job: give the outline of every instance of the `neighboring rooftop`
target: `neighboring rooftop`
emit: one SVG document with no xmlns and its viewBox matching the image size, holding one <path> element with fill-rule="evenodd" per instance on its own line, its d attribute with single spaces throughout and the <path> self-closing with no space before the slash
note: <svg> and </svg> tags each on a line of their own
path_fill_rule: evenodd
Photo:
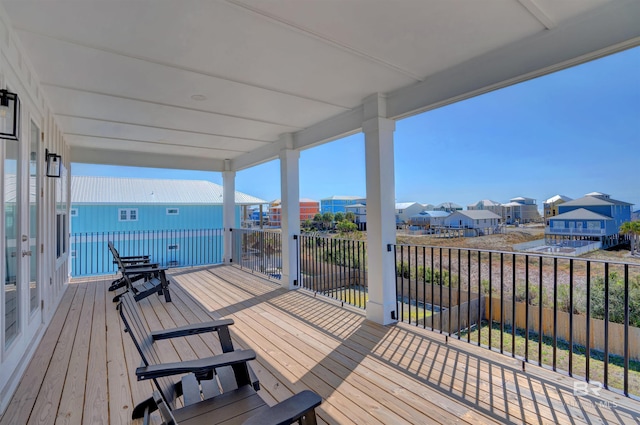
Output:
<svg viewBox="0 0 640 425">
<path fill-rule="evenodd" d="M 195 205 L 206 204 L 222 204 L 223 198 L 223 187 L 212 182 L 199 180 L 180 180 L 109 177 L 71 176 L 71 204 L 78 204 L 191 204 Z M 265 204 L 267 201 L 241 192 L 235 191 L 235 204 L 246 205 Z"/>
<path fill-rule="evenodd" d="M 327 198 L 322 198 L 321 201 L 332 200 L 355 200 L 364 199 L 364 197 L 360 196 L 351 196 L 337 195 L 333 195 L 335 196 L 325 197 Z"/>
<path fill-rule="evenodd" d="M 584 208 L 579 208 L 574 210 L 551 217 L 550 220 L 561 220 L 565 219 L 576 220 L 574 219 L 583 220 L 612 220 L 612 218 L 604 215 L 593 212 Z"/>
<path fill-rule="evenodd" d="M 474 220 L 485 219 L 499 219 L 502 217 L 489 210 L 467 210 L 463 211 L 457 211 L 452 214 L 460 214 L 470 218 Z"/>
<path fill-rule="evenodd" d="M 572 198 L 562 195 L 560 195 L 558 194 L 544 201 L 545 204 L 549 204 L 557 202 L 561 200 L 565 202 L 571 201 L 573 199 Z"/>
<path fill-rule="evenodd" d="M 563 206 L 586 206 L 609 205 L 632 205 L 632 204 L 622 201 L 611 199 L 609 195 L 598 195 L 588 194 L 583 197 L 570 201 L 564 203 Z"/>
</svg>

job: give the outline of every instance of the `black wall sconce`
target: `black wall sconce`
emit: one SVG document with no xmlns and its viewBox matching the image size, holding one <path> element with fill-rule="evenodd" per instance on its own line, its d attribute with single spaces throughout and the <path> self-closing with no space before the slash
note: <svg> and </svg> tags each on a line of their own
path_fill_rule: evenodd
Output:
<svg viewBox="0 0 640 425">
<path fill-rule="evenodd" d="M 17 94 L 8 91 L 3 88 L 0 92 L 0 138 L 10 140 L 18 140 L 19 135 L 20 109 L 20 102 Z"/>
<path fill-rule="evenodd" d="M 55 153 L 50 153 L 47 148 L 45 151 L 46 163 L 46 176 L 58 178 L 61 177 L 62 164 L 62 160 L 61 156 Z"/>
</svg>

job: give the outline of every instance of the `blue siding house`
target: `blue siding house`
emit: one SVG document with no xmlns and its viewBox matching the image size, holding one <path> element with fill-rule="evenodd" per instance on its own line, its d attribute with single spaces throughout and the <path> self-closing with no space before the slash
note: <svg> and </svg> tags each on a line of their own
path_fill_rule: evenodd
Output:
<svg viewBox="0 0 640 425">
<path fill-rule="evenodd" d="M 321 199 L 320 202 L 320 209 L 321 213 L 330 212 L 334 214 L 339 212 L 346 213 L 346 207 L 350 205 L 361 204 L 359 203 L 365 204 L 367 200 L 363 197 L 355 196 L 330 196 L 332 197 Z"/>
<path fill-rule="evenodd" d="M 73 176 L 71 183 L 71 272 L 73 276 L 110 273 L 115 271 L 106 242 L 112 240 L 122 256 L 149 254 L 154 262 L 173 267 L 177 266 L 218 263 L 222 261 L 222 230 L 223 225 L 222 186 L 207 181 Z M 240 227 L 241 206 L 261 204 L 266 201 L 236 191 L 236 227 Z"/>
<path fill-rule="evenodd" d="M 562 203 L 558 207 L 558 215 L 549 218 L 545 231 L 545 239 L 550 240 L 566 240 L 573 241 L 580 240 L 601 242 L 601 247 L 605 249 L 617 245 L 621 242 L 619 231 L 621 224 L 631 219 L 631 210 L 632 204 L 612 199 L 609 195 L 597 192 L 593 192 L 581 198 Z"/>
</svg>

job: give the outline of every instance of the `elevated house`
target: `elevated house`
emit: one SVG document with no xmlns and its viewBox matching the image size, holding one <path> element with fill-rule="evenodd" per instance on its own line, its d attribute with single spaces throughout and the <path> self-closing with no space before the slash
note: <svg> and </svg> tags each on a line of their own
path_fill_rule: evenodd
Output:
<svg viewBox="0 0 640 425">
<path fill-rule="evenodd" d="M 470 211 L 477 210 L 481 210 L 490 211 L 496 214 L 502 218 L 502 204 L 496 201 L 485 199 L 477 202 L 478 203 L 468 205 L 466 209 Z"/>
<path fill-rule="evenodd" d="M 405 224 L 409 224 L 410 217 L 420 212 L 423 208 L 422 204 L 415 202 L 406 202 L 402 203 L 395 203 L 396 219 L 396 224 L 404 225 Z"/>
<path fill-rule="evenodd" d="M 223 187 L 210 181 L 104 177 L 75 176 L 71 179 L 70 236 L 71 275 L 101 274 L 114 271 L 113 264 L 104 264 L 98 255 L 92 257 L 84 255 L 82 265 L 75 259 L 82 253 L 105 251 L 107 240 L 114 242 L 118 247 L 122 255 L 142 255 L 141 249 L 147 249 L 153 241 L 153 252 L 143 252 L 152 255 L 154 262 L 170 266 L 180 266 L 186 254 L 196 246 L 201 246 L 204 240 L 218 239 L 216 245 L 222 246 L 222 232 L 211 232 L 223 228 Z M 264 204 L 264 200 L 236 191 L 235 196 L 234 221 L 237 228 L 240 224 L 242 206 Z M 209 257 L 201 257 L 203 264 L 221 262 L 222 256 L 211 252 Z M 88 265 L 87 258 L 92 261 Z"/>
<path fill-rule="evenodd" d="M 440 345 L 442 337 L 425 338 L 427 330 L 393 325 L 404 317 L 398 308 L 396 258 L 388 248 L 396 242 L 395 215 L 394 144 L 396 121 L 640 45 L 640 1 L 597 1 L 537 2 L 512 0 L 468 3 L 423 1 L 375 2 L 200 1 L 196 2 L 22 1 L 0 0 L 0 173 L 5 184 L 0 213 L 0 273 L 4 282 L 0 297 L 0 412 L 2 425 L 61 421 L 131 423 L 131 406 L 150 397 L 153 385 L 137 386 L 135 348 L 125 342 L 115 309 L 106 307 L 106 279 L 80 285 L 71 279 L 70 231 L 72 163 L 101 164 L 221 172 L 223 181 L 221 278 L 205 270 L 201 279 L 187 270 L 173 280 L 176 304 L 141 303 L 145 315 L 161 327 L 168 321 L 209 320 L 220 311 L 249 324 L 234 336 L 234 343 L 257 350 L 260 374 L 271 384 L 262 387 L 270 402 L 279 401 L 304 388 L 322 391 L 323 405 L 318 408 L 323 423 L 473 422 L 477 416 L 483 422 L 572 422 L 562 402 L 562 417 L 552 410 L 561 398 L 577 405 L 580 400 L 570 395 L 574 377 L 554 376 L 534 385 L 541 389 L 523 405 L 504 404 L 527 396 L 518 387 L 494 384 L 506 375 L 525 374 L 519 364 L 503 366 L 480 381 L 479 375 L 465 377 L 474 385 L 452 398 L 448 380 L 429 381 L 449 369 L 450 361 L 479 373 L 505 362 L 493 351 L 466 350 L 462 344 Z M 357 216 L 368 224 L 366 259 L 367 306 L 347 317 L 309 301 L 299 304 L 300 272 L 297 245 L 302 214 L 300 200 L 301 152 L 348 135 L 362 133 L 365 147 L 359 150 L 366 174 L 366 212 Z M 233 268 L 236 173 L 275 160 L 280 168 L 282 269 L 277 284 L 270 282 L 267 290 L 246 283 L 243 270 Z M 375 348 L 401 340 L 418 342 L 402 359 L 388 357 Z M 184 288 L 212 280 L 212 306 L 196 301 Z M 127 205 L 115 214 L 126 226 L 141 218 L 146 210 Z M 410 355 L 434 367 L 426 372 L 403 366 Z M 210 349 L 203 339 L 181 352 L 189 357 Z M 626 408 L 588 422 L 602 423 L 638 409 Z M 457 156 L 470 159 L 470 141 L 461 141 Z M 269 322 L 274 333 L 264 338 L 255 322 Z M 297 333 L 314 343 L 297 352 Z M 345 349 L 356 354 L 357 362 L 340 363 Z M 255 338 L 278 341 L 264 350 Z M 443 357 L 427 358 L 434 344 Z M 326 321 L 316 327 L 305 313 Z M 476 397 L 487 388 L 491 400 Z M 540 401 L 547 391 L 554 390 L 553 398 Z M 295 358 L 313 352 L 302 364 Z M 434 159 L 443 153 L 433 146 Z"/>
<path fill-rule="evenodd" d="M 558 206 L 558 215 L 548 219 L 549 224 L 545 229 L 545 238 L 548 242 L 557 243 L 580 241 L 596 241 L 601 243 L 601 248 L 605 249 L 619 244 L 621 240 L 619 230 L 622 223 L 631 219 L 631 208 L 632 204 L 612 199 L 610 195 L 597 192 L 593 192 L 575 200 L 565 202 Z"/>
<path fill-rule="evenodd" d="M 636 220 L 640 220 L 640 208 L 639 210 L 633 211 L 631 214 L 631 220 L 636 221 Z"/>
<path fill-rule="evenodd" d="M 443 202 L 434 207 L 433 210 L 438 211 L 442 211 L 451 212 L 464 210 L 462 206 L 453 202 Z"/>
<path fill-rule="evenodd" d="M 355 223 L 358 227 L 359 230 L 366 230 L 367 226 L 367 207 L 366 203 L 358 203 L 356 204 L 349 205 L 345 207 L 345 212 L 352 212 L 355 216 Z"/>
<path fill-rule="evenodd" d="M 548 218 L 555 216 L 559 213 L 558 210 L 558 206 L 564 203 L 572 200 L 572 198 L 562 195 L 556 195 L 546 200 L 543 204 L 543 214 L 545 222 L 548 226 Z"/>
<path fill-rule="evenodd" d="M 320 213 L 320 204 L 318 201 L 307 198 L 300 198 L 299 203 L 299 221 L 313 220 L 316 214 Z M 268 214 L 269 218 L 269 226 L 274 227 L 281 227 L 282 223 L 282 201 L 280 199 L 272 201 L 269 205 L 269 210 Z"/>
<path fill-rule="evenodd" d="M 509 203 L 502 204 L 502 215 L 503 221 L 507 224 L 522 224 L 541 221 L 541 218 L 536 204 L 536 200 L 532 198 L 521 197 L 511 198 Z"/>
<path fill-rule="evenodd" d="M 444 211 L 423 210 L 419 213 L 414 215 L 409 218 L 409 223 L 411 227 L 415 227 L 426 230 L 432 227 L 440 227 L 444 226 L 444 219 L 450 215 L 451 213 Z"/>
<path fill-rule="evenodd" d="M 501 217 L 493 212 L 486 210 L 467 210 L 465 211 L 456 211 L 452 213 L 444 219 L 444 224 L 446 227 L 463 229 L 475 229 L 483 232 L 484 233 L 493 233 L 500 223 Z"/>
<path fill-rule="evenodd" d="M 331 196 L 331 197 L 320 199 L 320 209 L 321 213 L 330 212 L 334 214 L 338 212 L 346 212 L 346 206 L 361 203 L 366 203 L 366 198 L 359 196 Z"/>
</svg>

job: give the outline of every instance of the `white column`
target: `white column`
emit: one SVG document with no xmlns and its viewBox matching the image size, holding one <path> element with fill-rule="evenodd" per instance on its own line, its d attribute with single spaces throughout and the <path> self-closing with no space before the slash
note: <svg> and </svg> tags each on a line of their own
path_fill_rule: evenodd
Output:
<svg viewBox="0 0 640 425">
<path fill-rule="evenodd" d="M 367 215 L 368 275 L 368 291 L 369 297 L 366 314 L 368 319 L 384 325 L 396 322 L 397 317 L 396 304 L 395 259 L 393 253 L 388 251 L 387 246 L 396 242 L 395 210 L 394 145 L 393 134 L 395 127 L 395 121 L 384 118 L 386 114 L 386 103 L 384 97 L 377 94 L 365 99 L 364 107 L 363 131 L 365 135 Z"/>
<path fill-rule="evenodd" d="M 223 232 L 224 242 L 223 246 L 224 250 L 224 264 L 230 264 L 232 259 L 232 233 L 231 229 L 235 227 L 235 171 L 229 171 L 229 160 L 225 160 L 225 168 L 227 171 L 222 172 L 223 182 Z"/>
<path fill-rule="evenodd" d="M 297 242 L 294 238 L 300 234 L 299 178 L 299 151 L 291 149 L 283 149 L 280 153 L 281 183 L 281 214 L 282 250 L 282 272 L 281 285 L 286 288 L 290 289 L 294 289 L 298 283 L 298 261 Z M 291 135 L 287 135 L 290 140 Z"/>
</svg>

